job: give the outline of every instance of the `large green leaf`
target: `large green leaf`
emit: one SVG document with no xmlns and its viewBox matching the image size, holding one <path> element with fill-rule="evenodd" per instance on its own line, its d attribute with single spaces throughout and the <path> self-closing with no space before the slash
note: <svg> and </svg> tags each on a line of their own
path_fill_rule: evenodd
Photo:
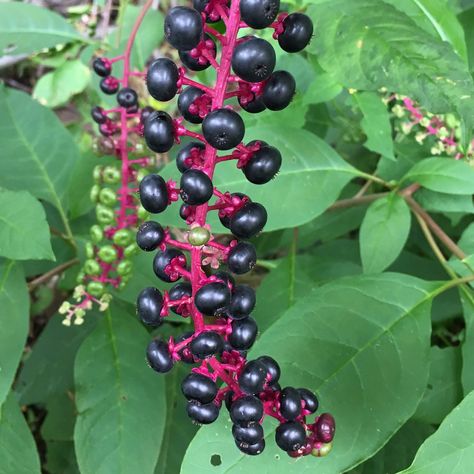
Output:
<svg viewBox="0 0 474 474">
<path fill-rule="evenodd" d="M 0 406 L 6 398 L 18 367 L 26 340 L 29 326 L 29 298 L 24 276 L 21 266 L 17 263 L 13 261 L 0 260 L 0 327 L 2 328 L 0 332 Z"/>
<path fill-rule="evenodd" d="M 466 474 L 471 472 L 474 464 L 474 439 L 473 435 L 474 429 L 474 392 L 471 392 L 446 418 L 435 433 L 421 446 L 411 466 L 402 472 L 406 474 L 444 474 L 448 472 L 452 474 Z"/>
<path fill-rule="evenodd" d="M 362 462 L 380 449 L 414 412 L 423 395 L 428 377 L 430 338 L 430 301 L 440 286 L 400 274 L 383 274 L 376 277 L 364 276 L 345 278 L 323 286 L 307 298 L 299 301 L 263 334 L 249 358 L 268 353 L 278 360 L 282 369 L 281 384 L 308 387 L 319 395 L 322 410 L 333 413 L 338 424 L 333 450 L 327 458 L 294 460 L 279 451 L 274 442 L 274 423 L 266 423 L 266 450 L 256 458 L 243 455 L 236 448 L 230 432 L 231 424 L 223 412 L 218 422 L 212 426 L 201 428 L 188 449 L 181 470 L 182 474 L 203 474 L 211 471 L 211 456 L 220 456 L 220 464 L 212 469 L 213 473 L 241 473 L 256 472 L 282 474 L 304 474 L 308 473 L 329 474 L 340 473 Z"/>
<path fill-rule="evenodd" d="M 375 273 L 380 272 L 387 268 L 398 256 L 402 250 L 407 240 L 410 229 L 411 217 L 410 210 L 404 199 L 397 194 L 391 194 L 388 196 L 380 199 L 372 203 L 368 209 L 360 229 L 360 239 L 361 257 L 365 273 Z"/>
<path fill-rule="evenodd" d="M 0 140 L 2 144 L 2 153 L 4 158 L 0 162 L 0 185 L 13 190 L 27 190 L 37 198 L 44 199 L 54 205 L 60 214 L 64 225 L 68 226 L 66 214 L 67 208 L 67 202 L 66 198 L 69 182 L 75 163 L 79 156 L 78 149 L 73 139 L 53 112 L 40 105 L 26 94 L 18 91 L 0 87 Z"/>
<path fill-rule="evenodd" d="M 68 42 L 81 40 L 81 36 L 74 29 L 65 19 L 56 13 L 46 8 L 20 2 L 4 2 L 0 4 L 0 55 L 5 54 L 27 54 Z"/>
<path fill-rule="evenodd" d="M 49 259 L 54 260 L 54 256 L 51 245 L 49 228 L 43 207 L 31 194 L 25 191 L 16 192 L 0 189 L 0 221 L 2 224 L 0 227 L 0 240 L 3 244 L 0 248 L 0 255 L 9 258 L 18 260 L 41 259 Z"/>
<path fill-rule="evenodd" d="M 361 173 L 346 162 L 324 141 L 310 132 L 280 124 L 279 127 L 256 126 L 247 130 L 246 140 L 261 139 L 278 148 L 283 155 L 283 163 L 280 171 L 275 179 L 263 186 L 254 185 L 247 180 L 241 171 L 236 168 L 234 161 L 219 164 L 215 174 L 214 184 L 222 191 L 241 192 L 250 196 L 252 200 L 263 204 L 266 208 L 269 216 L 265 231 L 293 227 L 309 221 L 322 213 L 335 201 L 346 184 Z M 169 225 L 183 226 L 183 222 L 178 215 L 176 204 L 159 216 L 160 222 Z M 170 163 L 161 174 L 166 178 L 173 178 L 179 181 L 179 174 L 174 163 Z M 213 226 L 217 224 L 218 220 L 213 212 L 209 220 Z M 274 197 L 280 195 L 280 200 Z"/>
<path fill-rule="evenodd" d="M 384 87 L 412 97 L 433 113 L 439 113 L 457 111 L 464 121 L 466 131 L 465 140 L 469 139 L 472 126 L 472 115 L 474 83 L 465 63 L 456 53 L 450 44 L 435 37 L 417 24 L 410 16 L 389 4 L 378 0 L 360 0 L 356 2 L 349 2 L 345 0 L 336 0 L 317 3 L 310 8 L 309 12 L 315 24 L 315 29 L 318 33 L 318 39 L 311 44 L 310 51 L 317 53 L 322 66 L 329 71 L 345 86 L 365 90 L 377 90 Z"/>
<path fill-rule="evenodd" d="M 117 307 L 111 307 L 95 329 L 83 343 L 76 357 L 75 368 L 76 400 L 78 415 L 74 436 L 77 459 L 82 474 L 128 473 L 137 472 L 145 474 L 153 472 L 158 456 L 165 423 L 165 413 L 166 407 L 164 378 L 147 367 L 144 356 L 149 337 L 147 332 L 136 319 Z"/>
</svg>

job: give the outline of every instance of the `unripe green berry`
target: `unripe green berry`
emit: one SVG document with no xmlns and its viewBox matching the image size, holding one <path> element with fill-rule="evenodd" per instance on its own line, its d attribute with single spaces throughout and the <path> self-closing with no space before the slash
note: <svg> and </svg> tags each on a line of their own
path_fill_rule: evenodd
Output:
<svg viewBox="0 0 474 474">
<path fill-rule="evenodd" d="M 122 278 L 122 280 L 119 284 L 118 286 L 118 290 L 124 290 L 128 282 L 123 280 Z"/>
<path fill-rule="evenodd" d="M 100 191 L 99 196 L 99 198 L 100 202 L 106 206 L 110 207 L 114 205 L 116 203 L 117 197 L 116 192 L 109 188 L 104 188 Z"/>
<path fill-rule="evenodd" d="M 104 294 L 105 288 L 104 284 L 100 282 L 96 281 L 92 281 L 88 283 L 87 288 L 87 292 L 91 294 L 92 296 L 96 297 L 100 297 Z"/>
<path fill-rule="evenodd" d="M 89 258 L 89 259 L 94 257 L 94 248 L 91 242 L 87 242 L 85 246 L 85 249 L 86 257 Z"/>
<path fill-rule="evenodd" d="M 209 240 L 211 236 L 209 231 L 206 228 L 202 227 L 195 227 L 189 232 L 188 239 L 189 243 L 194 246 L 201 246 L 206 244 Z"/>
<path fill-rule="evenodd" d="M 321 446 L 314 447 L 311 453 L 313 456 L 318 457 L 323 457 L 329 454 L 329 453 L 332 449 L 332 443 L 328 443 L 324 444 L 319 445 Z"/>
<path fill-rule="evenodd" d="M 120 182 L 121 178 L 121 172 L 116 168 L 112 166 L 106 166 L 103 171 L 103 174 L 102 174 L 104 182 L 108 184 L 116 184 Z"/>
<path fill-rule="evenodd" d="M 103 238 L 104 236 L 102 228 L 99 225 L 95 224 L 90 229 L 90 234 L 92 243 L 96 244 L 100 242 Z"/>
<path fill-rule="evenodd" d="M 135 144 L 135 153 L 140 154 L 142 154 L 145 150 L 145 149 L 142 143 L 141 144 L 140 142 Z"/>
<path fill-rule="evenodd" d="M 100 187 L 98 184 L 94 184 L 96 185 L 93 185 L 90 191 L 90 198 L 91 202 L 96 203 L 97 203 L 99 199 Z"/>
<path fill-rule="evenodd" d="M 101 268 L 98 262 L 92 259 L 88 259 L 84 264 L 84 270 L 86 274 L 91 275 L 100 275 L 101 271 Z"/>
<path fill-rule="evenodd" d="M 445 121 L 448 127 L 451 128 L 455 128 L 459 126 L 459 122 L 453 114 L 447 114 L 445 118 Z"/>
<path fill-rule="evenodd" d="M 140 220 L 144 221 L 148 219 L 149 215 L 148 211 L 147 211 L 140 205 L 137 210 L 137 215 Z"/>
<path fill-rule="evenodd" d="M 111 209 L 103 205 L 99 204 L 96 208 L 96 213 L 97 221 L 101 224 L 105 225 L 110 224 L 114 221 L 115 217 L 114 211 Z"/>
<path fill-rule="evenodd" d="M 132 257 L 136 255 L 140 252 L 140 250 L 137 244 L 134 242 L 126 247 L 124 250 L 124 255 L 127 259 L 128 258 Z"/>
<path fill-rule="evenodd" d="M 128 260 L 123 260 L 123 261 L 119 263 L 117 267 L 117 274 L 123 277 L 126 275 L 130 274 L 133 268 L 133 264 Z"/>
<path fill-rule="evenodd" d="M 137 175 L 137 181 L 139 182 L 146 176 L 151 173 L 147 170 L 148 169 L 142 168 L 138 170 Z"/>
<path fill-rule="evenodd" d="M 120 229 L 114 234 L 113 238 L 113 242 L 117 245 L 121 247 L 125 247 L 130 244 L 134 240 L 134 236 L 132 232 L 128 229 Z"/>
<path fill-rule="evenodd" d="M 81 284 L 83 281 L 85 277 L 85 273 L 82 271 L 80 271 L 77 276 L 76 278 L 76 282 L 79 284 Z"/>
<path fill-rule="evenodd" d="M 117 258 L 118 257 L 117 250 L 111 245 L 106 245 L 102 247 L 98 250 L 98 255 L 101 260 L 106 263 L 110 263 L 114 262 Z"/>
<path fill-rule="evenodd" d="M 93 174 L 93 178 L 95 182 L 95 183 L 100 184 L 102 180 L 102 176 L 103 166 L 99 165 L 98 165 L 94 167 Z"/>
</svg>

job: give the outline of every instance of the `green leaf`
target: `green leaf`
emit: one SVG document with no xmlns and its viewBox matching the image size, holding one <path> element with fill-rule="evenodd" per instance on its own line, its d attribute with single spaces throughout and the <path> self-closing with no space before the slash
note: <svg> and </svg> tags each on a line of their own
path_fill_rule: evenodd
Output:
<svg viewBox="0 0 474 474">
<path fill-rule="evenodd" d="M 444 193 L 441 193 L 421 188 L 414 196 L 417 202 L 427 211 L 442 212 L 457 212 L 470 214 L 474 213 L 474 204 L 470 195 L 466 194 L 460 195 L 456 195 Z"/>
<path fill-rule="evenodd" d="M 0 474 L 41 474 L 40 462 L 34 439 L 22 413 L 13 392 L 12 392 L 0 409 Z"/>
<path fill-rule="evenodd" d="M 390 159 L 395 160 L 392 136 L 392 129 L 388 110 L 386 105 L 383 103 L 379 94 L 371 92 L 356 93 L 353 97 L 361 110 L 364 117 L 361 122 L 362 128 L 367 137 L 367 141 L 365 143 L 365 147 L 372 151 L 380 154 Z"/>
<path fill-rule="evenodd" d="M 5 54 L 28 54 L 52 47 L 58 44 L 63 44 L 72 41 L 80 41 L 81 37 L 65 19 L 56 13 L 48 9 L 20 2 L 5 2 L 0 4 L 0 55 Z"/>
<path fill-rule="evenodd" d="M 148 334 L 138 321 L 117 307 L 111 307 L 82 345 L 76 357 L 75 368 L 76 400 L 78 415 L 74 436 L 77 459 L 82 474 L 103 474 L 113 472 L 131 473 L 138 472 L 145 474 L 153 472 L 158 456 L 165 422 L 164 415 L 166 407 L 164 378 L 148 368 L 144 359 L 145 350 L 149 340 Z"/>
<path fill-rule="evenodd" d="M 55 70 L 42 76 L 35 85 L 33 92 L 33 97 L 43 105 L 52 108 L 57 107 L 66 103 L 75 95 L 83 92 L 89 83 L 91 76 L 91 70 L 79 60 L 65 61 L 65 63 Z"/>
<path fill-rule="evenodd" d="M 0 327 L 2 328 L 0 332 L 0 406 L 7 397 L 22 355 L 28 332 L 29 326 L 29 297 L 22 269 L 20 265 L 14 261 L 0 260 Z"/>
<path fill-rule="evenodd" d="M 452 474 L 463 474 L 471 472 L 474 461 L 474 439 L 472 435 L 474 431 L 474 392 L 471 392 L 445 419 L 436 432 L 423 443 L 410 467 L 402 472 L 406 474 L 444 474 L 448 472 Z"/>
<path fill-rule="evenodd" d="M 66 198 L 70 178 L 76 161 L 79 157 L 78 149 L 71 136 L 53 112 L 40 105 L 26 94 L 18 91 L 0 87 L 0 139 L 2 143 L 2 151 L 5 159 L 0 160 L 0 186 L 15 190 L 27 190 L 36 197 L 47 201 L 56 207 L 66 228 L 68 224 L 66 213 L 68 204 Z"/>
<path fill-rule="evenodd" d="M 277 358 L 282 370 L 281 384 L 307 387 L 318 394 L 322 410 L 334 414 L 338 426 L 332 452 L 325 458 L 316 460 L 309 457 L 295 460 L 288 457 L 277 448 L 274 441 L 275 423 L 265 423 L 266 449 L 259 457 L 245 456 L 237 450 L 230 431 L 231 427 L 227 414 L 223 414 L 215 424 L 201 428 L 188 449 L 181 470 L 182 474 L 206 474 L 211 472 L 211 456 L 219 455 L 221 464 L 212 468 L 212 473 L 268 472 L 268 465 L 274 474 L 332 474 L 344 472 L 365 460 L 379 450 L 414 412 L 423 395 L 428 377 L 428 362 L 430 343 L 430 301 L 438 290 L 440 284 L 432 284 L 401 274 L 384 274 L 375 276 L 361 276 L 342 279 L 323 286 L 307 298 L 300 300 L 264 333 L 249 356 L 250 360 L 263 353 Z"/>
<path fill-rule="evenodd" d="M 308 11 L 314 22 L 319 39 L 310 45 L 310 51 L 318 54 L 318 59 L 325 70 L 331 72 L 344 86 L 358 89 L 375 91 L 383 87 L 411 97 L 416 100 L 433 113 L 458 112 L 464 122 L 466 133 L 464 139 L 468 141 L 472 127 L 472 116 L 474 84 L 464 61 L 456 54 L 451 45 L 435 37 L 422 28 L 408 15 L 391 5 L 379 0 L 360 0 L 356 2 L 349 2 L 345 0 L 336 0 L 313 5 Z"/>
<path fill-rule="evenodd" d="M 372 203 L 369 207 L 360 229 L 360 247 L 363 266 L 365 273 L 376 273 L 381 272 L 389 266 L 398 256 L 402 250 L 407 240 L 410 229 L 411 220 L 411 216 L 409 208 L 404 199 L 395 193 L 380 199 Z"/>
<path fill-rule="evenodd" d="M 414 165 L 404 177 L 402 181 L 410 180 L 418 183 L 431 190 L 439 192 L 459 195 L 474 193 L 474 169 L 465 162 L 448 158 L 441 158 L 432 157 L 423 160 Z"/>
<path fill-rule="evenodd" d="M 342 91 L 342 86 L 334 80 L 331 74 L 325 73 L 318 74 L 305 93 L 303 99 L 303 104 L 317 104 L 330 101 L 339 95 Z"/>
<path fill-rule="evenodd" d="M 0 255 L 8 258 L 20 260 L 37 259 L 55 259 L 51 245 L 49 228 L 43 207 L 31 194 L 25 191 L 16 192 L 0 189 L 0 221 L 2 224 L 0 227 L 0 241 L 2 241 L 2 245 L 0 249 Z"/>
<path fill-rule="evenodd" d="M 73 439 L 74 424 L 76 415 L 74 400 L 72 399 L 71 394 L 62 393 L 52 397 L 48 402 L 46 406 L 47 414 L 41 426 L 41 435 L 44 440 L 49 441 L 72 441 Z"/>
<path fill-rule="evenodd" d="M 246 140 L 261 139 L 278 148 L 283 157 L 283 163 L 280 171 L 274 180 L 264 186 L 250 184 L 241 171 L 236 168 L 234 161 L 219 164 L 214 183 L 221 191 L 241 192 L 250 196 L 253 201 L 259 202 L 265 206 L 269 216 L 265 231 L 293 227 L 309 221 L 321 214 L 335 201 L 346 184 L 361 173 L 346 162 L 327 144 L 317 136 L 303 129 L 295 129 L 280 123 L 279 127 L 270 127 L 262 125 L 247 129 Z M 176 206 L 170 206 L 159 218 L 161 224 L 183 226 L 183 222 L 177 215 Z M 179 175 L 175 163 L 171 163 L 160 173 L 165 179 L 172 178 L 179 181 Z M 218 223 L 215 213 L 211 213 L 209 221 L 214 228 L 223 229 Z M 283 199 L 274 199 L 280 195 Z"/>
<path fill-rule="evenodd" d="M 460 291 L 461 302 L 463 309 L 463 315 L 466 327 L 465 332 L 465 338 L 462 345 L 462 355 L 463 359 L 462 374 L 462 383 L 465 395 L 474 389 L 474 375 L 472 369 L 472 365 L 474 362 L 474 292 L 467 288 Z"/>
<path fill-rule="evenodd" d="M 414 416 L 415 419 L 430 424 L 440 424 L 444 418 L 462 399 L 461 374 L 462 361 L 460 347 L 450 347 L 443 349 L 436 347 L 432 347 L 430 357 L 430 374 L 426 390 Z"/>
</svg>

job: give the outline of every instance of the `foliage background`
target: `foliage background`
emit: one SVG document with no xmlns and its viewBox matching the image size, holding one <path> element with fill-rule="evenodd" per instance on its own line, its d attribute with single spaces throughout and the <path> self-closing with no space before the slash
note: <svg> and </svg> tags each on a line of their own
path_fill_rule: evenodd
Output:
<svg viewBox="0 0 474 474">
<path fill-rule="evenodd" d="M 136 256 L 135 273 L 126 289 L 117 293 L 108 312 L 88 314 L 83 325 L 66 328 L 56 310 L 70 297 L 84 252 L 84 242 L 95 217 L 87 191 L 92 187 L 92 168 L 104 158 L 92 153 L 98 137 L 88 114 L 92 105 L 114 103 L 98 93 L 98 82 L 89 71 L 90 60 L 97 51 L 113 55 L 121 52 L 141 2 L 52 1 L 0 2 L 0 74 L 3 80 L 0 90 L 0 326 L 0 473 L 196 473 L 398 473 L 470 473 L 474 464 L 474 298 L 473 294 L 474 238 L 473 208 L 474 166 L 470 155 L 456 160 L 435 146 L 439 137 L 429 137 L 420 144 L 415 133 L 403 133 L 399 117 L 380 97 L 392 93 L 408 95 L 429 112 L 457 117 L 460 147 L 468 148 L 473 122 L 474 2 L 469 0 L 314 0 L 285 2 L 290 9 L 305 9 L 314 21 L 316 34 L 307 54 L 291 56 L 279 52 L 279 65 L 295 74 L 299 89 L 293 104 L 284 112 L 246 117 L 247 139 L 260 138 L 280 148 L 286 161 L 277 179 L 263 189 L 247 183 L 239 172 L 224 166 L 216 178 L 219 186 L 246 193 L 266 206 L 270 217 L 265 233 L 255 239 L 261 261 L 247 282 L 259 288 L 255 314 L 261 333 L 251 356 L 266 353 L 278 357 L 287 384 L 308 386 L 318 393 L 323 409 L 336 415 L 338 429 L 331 455 L 322 459 L 290 459 L 273 446 L 271 421 L 265 428 L 269 440 L 264 454 L 256 458 L 245 457 L 234 447 L 225 410 L 215 425 L 197 430 L 186 418 L 179 386 L 185 370 L 178 368 L 165 377 L 158 377 L 145 366 L 143 353 L 150 336 L 134 316 L 133 302 L 140 288 L 158 283 L 151 270 L 151 255 Z M 133 57 L 134 68 L 143 69 L 149 57 L 172 53 L 162 41 L 162 20 L 170 2 L 163 1 L 150 13 L 140 31 Z M 157 158 L 165 177 L 176 176 L 172 155 Z M 160 217 L 161 224 L 181 226 L 174 209 Z M 137 83 L 143 104 L 150 101 L 143 86 Z M 174 112 L 176 104 L 152 104 Z M 174 322 L 163 329 L 170 334 L 179 329 Z"/>
</svg>

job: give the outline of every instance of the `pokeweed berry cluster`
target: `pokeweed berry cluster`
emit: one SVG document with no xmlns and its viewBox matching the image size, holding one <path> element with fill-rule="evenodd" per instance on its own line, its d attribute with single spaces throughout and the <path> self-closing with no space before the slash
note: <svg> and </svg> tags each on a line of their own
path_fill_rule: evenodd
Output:
<svg viewBox="0 0 474 474">
<path fill-rule="evenodd" d="M 228 99 L 235 98 L 244 110 L 253 113 L 266 109 L 281 110 L 289 104 L 295 92 L 295 79 L 287 71 L 274 71 L 276 55 L 272 45 L 264 39 L 252 36 L 238 37 L 240 30 L 249 27 L 256 29 L 274 28 L 274 36 L 285 51 L 294 52 L 302 50 L 310 41 L 313 31 L 311 20 L 302 13 L 279 14 L 279 0 L 195 0 L 194 8 L 176 7 L 171 9 L 165 19 L 165 37 L 178 50 L 182 62 L 191 72 L 214 66 L 217 77 L 214 87 L 208 87 L 192 80 L 171 59 L 161 58 L 149 65 L 146 77 L 149 92 L 157 101 L 169 101 L 179 93 L 178 106 L 182 116 L 175 120 L 164 111 L 153 111 L 144 123 L 144 137 L 150 149 L 159 153 L 166 152 L 185 135 L 195 140 L 182 147 L 177 156 L 177 167 L 182 174 L 179 186 L 152 173 L 140 182 L 139 191 L 142 206 L 152 214 L 160 213 L 180 197 L 183 202 L 179 213 L 190 227 L 186 241 L 175 240 L 158 222 L 148 221 L 141 225 L 137 234 L 138 247 L 146 251 L 157 251 L 153 263 L 154 273 L 163 281 L 176 284 L 163 293 L 153 286 L 142 290 L 137 299 L 137 313 L 146 326 L 159 327 L 170 311 L 193 320 L 194 330 L 168 340 L 161 338 L 153 339 L 147 349 L 147 362 L 158 373 L 167 373 L 178 360 L 196 365 L 182 383 L 182 391 L 187 400 L 187 413 L 195 423 L 208 424 L 216 420 L 224 401 L 233 423 L 232 431 L 237 447 L 246 454 L 255 455 L 264 451 L 265 443 L 262 421 L 266 414 L 279 420 L 276 436 L 276 444 L 294 458 L 310 454 L 321 456 L 329 452 L 335 429 L 334 419 L 328 414 L 317 415 L 312 423 L 306 419 L 318 410 L 318 400 L 312 392 L 304 388 L 280 387 L 280 366 L 269 355 L 247 361 L 246 354 L 257 338 L 257 325 L 251 314 L 256 302 L 255 292 L 251 287 L 236 283 L 232 274 L 240 275 L 250 271 L 256 262 L 256 250 L 248 240 L 263 230 L 267 220 L 266 208 L 242 193 L 220 192 L 212 183 L 216 164 L 233 159 L 251 183 L 262 184 L 269 182 L 280 169 L 282 157 L 277 149 L 261 140 L 243 145 L 245 129 L 243 120 L 233 107 L 224 105 Z M 236 238 L 226 245 L 217 242 L 206 223 L 207 213 L 217 211 L 221 222 Z M 209 261 L 214 268 L 225 262 L 229 271 L 220 270 L 209 275 L 202 269 Z M 184 120 L 202 126 L 202 134 L 188 130 L 183 124 Z M 225 24 L 225 33 L 220 33 L 208 24 L 220 20 Z M 216 154 L 221 150 L 231 152 L 221 157 Z"/>
</svg>

